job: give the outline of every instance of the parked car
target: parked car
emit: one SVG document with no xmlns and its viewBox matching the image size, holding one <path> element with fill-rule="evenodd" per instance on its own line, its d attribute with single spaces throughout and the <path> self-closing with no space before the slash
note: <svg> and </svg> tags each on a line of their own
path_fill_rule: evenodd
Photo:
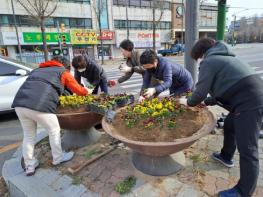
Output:
<svg viewBox="0 0 263 197">
<path fill-rule="evenodd" d="M 15 96 L 17 92 L 20 87 L 24 82 L 26 79 L 28 75 L 34 67 L 33 65 L 27 65 L 23 63 L 1 56 L 0 57 L 0 108 L 0 113 L 6 113 L 15 110 L 11 108 L 12 103 Z"/>
<path fill-rule="evenodd" d="M 180 52 L 184 52 L 184 46 L 181 44 L 174 44 L 172 45 L 171 45 L 170 49 L 168 49 L 158 50 L 158 54 L 161 54 L 162 56 L 171 55 L 175 55 L 179 53 Z"/>
</svg>

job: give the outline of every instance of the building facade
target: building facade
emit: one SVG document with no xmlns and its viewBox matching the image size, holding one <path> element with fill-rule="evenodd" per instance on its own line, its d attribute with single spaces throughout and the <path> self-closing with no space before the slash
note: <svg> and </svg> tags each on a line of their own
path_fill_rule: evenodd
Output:
<svg viewBox="0 0 263 197">
<path fill-rule="evenodd" d="M 51 50 L 58 47 L 58 31 L 57 24 L 65 24 L 65 35 L 67 39 L 67 43 L 70 50 L 73 55 L 84 53 L 88 53 L 98 59 L 102 52 L 100 45 L 100 39 L 103 39 L 103 52 L 106 57 L 120 57 L 119 44 L 123 39 L 130 38 L 135 44 L 136 48 L 147 48 L 152 47 L 152 7 L 153 5 L 151 0 L 59 0 L 58 7 L 54 14 L 45 22 L 47 42 L 50 52 Z M 38 52 L 42 50 L 42 40 L 40 32 L 40 28 L 22 7 L 14 0 L 15 8 L 15 12 L 19 35 L 19 39 L 22 47 L 23 54 Z M 0 46 L 3 53 L 15 58 L 18 52 L 18 46 L 15 30 L 11 4 L 10 0 L 2 0 L 0 11 Z M 156 46 L 159 47 L 170 40 L 171 18 L 171 0 L 166 0 L 161 7 L 163 11 L 161 19 L 157 25 L 156 36 Z M 101 11 L 101 21 L 102 37 L 99 36 L 99 28 L 97 15 L 99 10 Z M 161 9 L 156 9 L 156 19 L 161 15 Z M 127 28 L 130 29 L 127 35 Z"/>
<path fill-rule="evenodd" d="M 216 4 L 206 3 L 200 3 L 200 8 L 198 24 L 199 22 L 199 37 L 210 37 L 214 38 L 216 37 L 217 25 L 217 6 Z M 172 40 L 176 40 L 184 43 L 185 27 L 185 0 L 175 0 L 173 1 L 172 12 L 172 28 L 171 32 L 172 36 Z"/>
<path fill-rule="evenodd" d="M 143 49 L 152 47 L 153 33 L 153 0 L 59 0 L 57 9 L 51 17 L 45 21 L 47 42 L 50 53 L 54 50 L 58 48 L 58 42 L 61 35 L 63 35 L 71 56 L 79 54 L 87 53 L 96 59 L 100 58 L 103 52 L 106 58 L 114 58 L 121 57 L 119 45 L 122 40 L 128 38 L 134 42 L 136 48 Z M 157 48 L 164 48 L 168 44 L 173 42 L 173 36 L 179 37 L 183 26 L 182 22 L 184 17 L 180 17 L 180 6 L 182 7 L 181 1 L 173 0 L 163 0 L 157 3 L 158 9 L 155 10 L 155 17 L 157 22 L 155 35 Z M 29 56 L 25 61 L 31 61 L 32 54 L 38 56 L 42 50 L 42 38 L 39 25 L 32 19 L 22 6 L 21 6 L 14 0 L 16 24 L 18 28 L 19 40 L 21 44 L 23 56 Z M 0 52 L 13 58 L 18 57 L 18 44 L 15 30 L 13 14 L 10 0 L 1 0 L 0 15 Z M 216 7 L 207 5 L 202 7 L 201 12 L 201 31 L 206 35 L 215 32 L 216 20 L 215 11 L 210 11 Z M 99 12 L 102 32 L 100 37 L 98 18 Z M 64 24 L 64 32 L 61 32 L 60 24 Z M 100 46 L 101 39 L 103 42 L 103 51 Z M 174 34 L 170 34 L 172 29 Z"/>
</svg>

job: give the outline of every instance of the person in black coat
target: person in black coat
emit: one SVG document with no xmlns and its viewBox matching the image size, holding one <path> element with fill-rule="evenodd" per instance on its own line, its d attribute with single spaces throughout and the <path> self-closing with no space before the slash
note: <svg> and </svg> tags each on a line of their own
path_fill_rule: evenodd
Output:
<svg viewBox="0 0 263 197">
<path fill-rule="evenodd" d="M 107 78 L 104 69 L 93 60 L 87 55 L 81 55 L 73 58 L 72 63 L 73 68 L 74 66 L 75 72 L 74 76 L 80 85 L 81 83 L 81 77 L 85 78 L 89 83 L 95 87 L 93 92 L 92 93 L 92 94 L 96 94 L 98 93 L 98 89 L 100 86 L 101 91 L 107 94 L 108 94 Z"/>
<path fill-rule="evenodd" d="M 202 38 L 193 47 L 191 51 L 192 58 L 196 60 L 201 59 L 199 74 L 199 78 L 195 89 L 192 94 L 187 100 L 187 106 L 195 106 L 204 101 L 206 105 L 218 104 L 230 112 L 224 122 L 224 139 L 223 146 L 220 152 L 214 152 L 211 157 L 229 168 L 234 166 L 233 158 L 236 148 L 239 152 L 240 174 L 240 178 L 237 184 L 233 188 L 218 192 L 220 197 L 240 196 L 245 197 L 252 196 L 255 190 L 259 173 L 259 161 L 258 144 L 259 132 L 261 127 L 263 114 L 263 81 L 257 73 L 247 64 L 235 56 L 224 42 L 216 41 L 210 38 Z M 209 92 L 211 97 L 206 98 Z"/>
</svg>

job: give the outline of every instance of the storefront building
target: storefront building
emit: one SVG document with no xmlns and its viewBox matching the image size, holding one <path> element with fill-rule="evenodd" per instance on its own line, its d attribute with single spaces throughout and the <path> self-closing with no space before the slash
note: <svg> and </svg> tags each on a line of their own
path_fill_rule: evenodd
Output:
<svg viewBox="0 0 263 197">
<path fill-rule="evenodd" d="M 121 57 L 119 46 L 121 41 L 128 38 L 134 42 L 136 48 L 143 50 L 153 46 L 153 17 L 152 12 L 153 4 L 153 0 L 99 0 L 95 1 L 85 0 L 59 0 L 57 11 L 45 22 L 47 43 L 50 54 L 52 54 L 52 50 L 59 47 L 58 40 L 58 29 L 62 23 L 65 27 L 64 33 L 67 39 L 67 46 L 70 56 L 82 54 L 87 54 L 96 59 L 100 59 L 103 53 L 106 59 L 117 58 Z M 156 39 L 156 49 L 162 48 L 166 48 L 177 39 L 181 40 L 184 33 L 184 24 L 183 5 L 181 0 L 164 0 L 158 9 L 157 8 L 155 17 L 157 21 L 155 37 Z M 41 38 L 40 28 L 19 4 L 15 4 L 15 15 L 23 54 L 38 53 L 40 54 L 43 48 Z M 5 1 L 1 4 L 0 15 L 0 54 L 7 55 L 16 58 L 18 53 L 18 45 L 14 26 L 14 22 L 11 8 L 10 1 Z M 200 37 L 205 36 L 214 36 L 216 31 L 216 5 L 204 3 L 201 7 L 200 16 Z M 101 6 L 101 10 L 100 25 L 96 14 Z M 103 51 L 101 48 L 101 39 L 103 43 Z M 100 36 L 99 26 L 103 34 Z M 93 5 L 94 1 L 98 4 Z"/>
<path fill-rule="evenodd" d="M 205 37 L 210 37 L 214 38 L 216 37 L 217 17 L 217 6 L 218 5 L 204 2 L 200 5 L 199 20 L 199 36 L 200 38 Z M 177 41 L 181 43 L 183 42 L 184 44 L 185 36 L 185 0 L 175 0 L 173 4 L 172 5 L 172 19 L 171 36 L 172 42 L 173 42 Z"/>
</svg>

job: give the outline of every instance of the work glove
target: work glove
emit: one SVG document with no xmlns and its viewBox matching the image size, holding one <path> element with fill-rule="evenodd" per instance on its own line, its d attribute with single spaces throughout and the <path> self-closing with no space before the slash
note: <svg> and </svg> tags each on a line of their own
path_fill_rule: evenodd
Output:
<svg viewBox="0 0 263 197">
<path fill-rule="evenodd" d="M 142 95 L 145 96 L 147 98 L 149 98 L 155 94 L 156 93 L 156 89 L 154 88 L 149 88 L 147 89 L 146 89 L 145 93 Z"/>
<path fill-rule="evenodd" d="M 180 99 L 179 97 L 179 103 L 187 106 L 187 99 L 185 97 L 181 97 Z"/>
<path fill-rule="evenodd" d="M 120 71 L 124 73 L 127 73 L 132 71 L 132 68 L 126 65 L 122 65 L 120 68 Z"/>
<path fill-rule="evenodd" d="M 85 88 L 88 92 L 88 94 L 92 94 L 92 93 L 94 89 L 93 87 L 92 89 L 90 88 L 85 87 Z"/>
<path fill-rule="evenodd" d="M 138 100 L 139 104 L 140 103 L 144 100 L 145 100 L 145 97 L 141 96 L 140 96 Z"/>
</svg>

